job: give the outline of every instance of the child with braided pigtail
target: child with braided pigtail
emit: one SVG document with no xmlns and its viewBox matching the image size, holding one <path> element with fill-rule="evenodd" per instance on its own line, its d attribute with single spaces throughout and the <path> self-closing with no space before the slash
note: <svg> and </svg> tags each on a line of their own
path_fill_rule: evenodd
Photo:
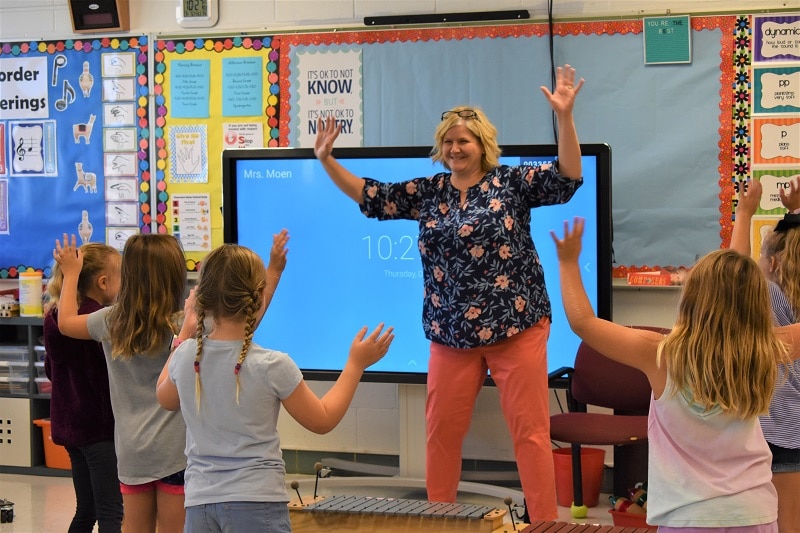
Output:
<svg viewBox="0 0 800 533">
<path fill-rule="evenodd" d="M 320 399 L 308 387 L 298 367 L 287 354 L 264 348 L 252 342 L 253 336 L 270 302 L 286 262 L 288 233 L 284 230 L 274 237 L 267 268 L 258 255 L 247 247 L 226 243 L 211 252 L 203 262 L 198 285 L 193 293 L 197 325 L 196 338 L 186 340 L 173 353 L 158 379 L 157 398 L 162 407 L 171 410 L 181 410 L 186 423 L 186 447 L 187 465 L 185 479 L 186 532 L 203 531 L 254 531 L 291 532 L 285 472 L 277 429 L 277 421 L 281 406 L 304 427 L 316 433 L 327 433 L 339 423 L 348 408 L 364 370 L 385 355 L 394 337 L 393 330 L 380 324 L 368 335 L 366 326 L 358 332 L 351 346 L 349 358 L 339 378 L 327 394 Z"/>
</svg>

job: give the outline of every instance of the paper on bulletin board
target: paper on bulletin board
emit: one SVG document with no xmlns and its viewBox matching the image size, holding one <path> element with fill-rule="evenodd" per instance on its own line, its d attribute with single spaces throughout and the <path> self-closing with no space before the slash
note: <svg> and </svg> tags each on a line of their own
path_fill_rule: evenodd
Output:
<svg viewBox="0 0 800 533">
<path fill-rule="evenodd" d="M 666 17 L 649 17 L 643 19 L 644 29 L 644 56 L 646 65 L 663 64 L 691 63 L 691 22 L 689 16 L 670 16 Z"/>
<path fill-rule="evenodd" d="M 0 179 L 0 234 L 9 234 L 8 206 L 8 180 L 4 179 Z"/>
<path fill-rule="evenodd" d="M 754 63 L 769 62 L 795 62 L 800 60 L 800 16 L 795 14 L 779 15 L 767 15 L 754 17 L 753 24 L 754 44 L 753 56 Z"/>
<path fill-rule="evenodd" d="M 788 167 L 786 168 L 772 168 L 756 169 L 752 171 L 752 179 L 759 180 L 762 186 L 762 193 L 756 215 L 770 215 L 778 217 L 782 217 L 787 211 L 780 198 L 780 192 L 789 188 L 792 183 L 800 179 L 800 169 Z"/>
<path fill-rule="evenodd" d="M 211 252 L 210 194 L 173 194 L 171 198 L 172 216 L 172 233 L 182 244 L 184 251 L 189 252 Z"/>
<path fill-rule="evenodd" d="M 223 149 L 264 148 L 264 140 L 263 124 L 259 122 L 252 122 L 250 123 L 227 123 L 223 124 Z"/>
<path fill-rule="evenodd" d="M 170 157 L 170 176 L 172 182 L 195 183 L 208 183 L 208 156 L 207 129 L 206 124 L 187 126 L 173 126 L 169 131 Z"/>
<path fill-rule="evenodd" d="M 298 51 L 296 69 L 292 75 L 296 92 L 292 95 L 293 103 L 292 108 L 297 110 L 293 119 L 297 125 L 292 129 L 298 132 L 296 146 L 301 147 L 313 147 L 316 136 L 317 120 L 321 118 L 333 117 L 341 128 L 341 132 L 336 144 L 341 147 L 357 147 L 363 145 L 362 94 L 362 57 L 360 49 L 347 50 L 319 51 Z"/>
<path fill-rule="evenodd" d="M 780 221 L 782 217 L 765 217 L 757 216 L 752 219 L 751 226 L 751 257 L 757 260 L 760 258 L 762 245 L 768 234 L 773 231 L 776 224 Z"/>
</svg>

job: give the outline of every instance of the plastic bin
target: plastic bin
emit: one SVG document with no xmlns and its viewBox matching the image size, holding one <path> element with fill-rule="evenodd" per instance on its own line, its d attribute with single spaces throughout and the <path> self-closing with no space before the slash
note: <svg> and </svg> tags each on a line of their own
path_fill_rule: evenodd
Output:
<svg viewBox="0 0 800 533">
<path fill-rule="evenodd" d="M 15 379 L 22 379 L 27 380 L 30 376 L 30 371 L 28 361 L 0 361 L 0 377 L 5 377 Z"/>
<path fill-rule="evenodd" d="M 37 389 L 37 393 L 43 395 L 50 395 L 52 390 L 52 384 L 50 380 L 46 377 L 39 377 L 35 378 Z"/>
<path fill-rule="evenodd" d="M 581 461 L 583 504 L 589 507 L 598 506 L 604 466 L 605 450 L 596 448 L 581 446 Z M 571 507 L 574 498 L 571 448 L 553 449 L 553 454 L 555 470 L 557 502 L 560 507 Z"/>
<path fill-rule="evenodd" d="M 651 526 L 646 523 L 646 515 L 617 511 L 613 509 L 609 509 L 609 513 L 612 513 L 613 526 L 624 527 L 643 528 L 656 530 L 658 526 Z"/>
<path fill-rule="evenodd" d="M 20 396 L 26 396 L 30 393 L 28 389 L 29 383 L 29 378 L 25 377 L 0 377 L 0 393 L 3 393 Z"/>
<path fill-rule="evenodd" d="M 0 361 L 22 361 L 27 362 L 29 358 L 28 346 L 0 346 Z"/>
<path fill-rule="evenodd" d="M 34 345 L 35 357 L 35 361 L 40 362 L 44 361 L 45 356 L 46 354 L 45 347 L 41 345 L 36 345 L 35 347 Z"/>
<path fill-rule="evenodd" d="M 71 462 L 68 453 L 65 448 L 52 442 L 51 433 L 51 429 L 50 418 L 33 420 L 34 424 L 42 428 L 44 445 L 45 459 L 45 463 L 48 468 L 62 469 L 71 470 Z"/>
</svg>

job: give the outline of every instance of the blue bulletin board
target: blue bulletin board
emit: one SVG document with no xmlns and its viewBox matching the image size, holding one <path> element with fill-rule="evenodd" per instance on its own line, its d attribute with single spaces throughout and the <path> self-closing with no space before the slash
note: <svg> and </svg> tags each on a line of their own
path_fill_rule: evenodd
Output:
<svg viewBox="0 0 800 533">
<path fill-rule="evenodd" d="M 0 236 L 0 278 L 15 278 L 20 270 L 40 270 L 49 275 L 54 240 L 64 233 L 77 234 L 80 242 L 101 241 L 121 249 L 130 234 L 149 230 L 149 156 L 147 42 L 145 36 L 121 39 L 103 38 L 81 40 L 43 41 L 0 44 Z"/>
</svg>

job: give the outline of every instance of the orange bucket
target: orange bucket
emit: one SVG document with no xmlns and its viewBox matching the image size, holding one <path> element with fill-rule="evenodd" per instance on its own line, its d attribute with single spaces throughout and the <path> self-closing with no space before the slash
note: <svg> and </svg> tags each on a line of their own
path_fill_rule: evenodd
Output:
<svg viewBox="0 0 800 533">
<path fill-rule="evenodd" d="M 32 420 L 34 424 L 42 428 L 44 445 L 45 459 L 45 463 L 48 468 L 64 469 L 71 470 L 71 462 L 67 451 L 63 446 L 53 443 L 51 435 L 51 423 L 49 418 L 45 419 Z"/>
<path fill-rule="evenodd" d="M 589 507 L 598 506 L 604 466 L 605 450 L 601 449 L 581 446 L 581 463 L 583 504 Z M 553 454 L 555 470 L 557 502 L 560 507 L 571 507 L 574 495 L 573 485 L 571 447 L 553 449 Z"/>
</svg>

